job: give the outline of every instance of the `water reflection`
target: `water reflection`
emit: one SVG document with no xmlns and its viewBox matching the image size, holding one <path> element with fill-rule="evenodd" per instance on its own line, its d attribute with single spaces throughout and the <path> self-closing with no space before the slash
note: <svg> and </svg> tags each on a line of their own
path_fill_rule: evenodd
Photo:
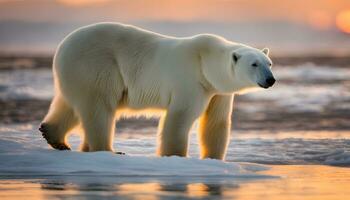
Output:
<svg viewBox="0 0 350 200">
<path fill-rule="evenodd" d="M 272 169 L 262 173 L 275 176 L 278 175 L 283 177 L 278 179 L 238 180 L 219 180 L 184 182 L 178 177 L 158 178 L 145 179 L 138 177 L 61 177 L 25 180 L 21 179 L 13 180 L 0 180 L 0 199 L 7 199 L 99 199 L 103 198 L 114 199 L 140 199 L 147 200 L 190 199 L 261 199 L 261 197 L 269 199 L 350 199 L 350 192 L 348 188 L 350 181 L 350 168 L 335 167 L 312 165 L 281 165 L 279 166 L 272 166 Z"/>
<path fill-rule="evenodd" d="M 187 187 L 187 192 L 190 197 L 200 197 L 217 196 L 221 196 L 223 195 L 223 191 L 224 185 L 222 184 L 207 184 L 199 183 L 196 183 L 192 184 L 188 184 Z M 237 185 L 230 185 L 230 188 L 233 189 L 239 186 Z"/>
<path fill-rule="evenodd" d="M 53 180 L 49 181 L 44 181 L 39 183 L 44 193 L 47 192 L 46 196 L 51 198 L 53 197 L 60 198 L 72 196 L 78 197 L 83 197 L 89 199 L 100 196 L 131 199 L 167 199 L 180 198 L 189 199 L 194 198 L 198 199 L 212 197 L 220 197 L 223 193 L 224 184 L 215 184 L 193 183 L 185 183 L 187 184 L 179 183 L 161 183 L 159 182 L 143 183 L 108 184 L 95 183 L 83 184 L 75 184 L 69 183 L 59 180 Z M 237 188 L 236 185 L 225 185 L 231 189 Z M 55 193 L 50 191 L 58 191 Z M 28 183 L 22 183 L 27 185 Z"/>
</svg>

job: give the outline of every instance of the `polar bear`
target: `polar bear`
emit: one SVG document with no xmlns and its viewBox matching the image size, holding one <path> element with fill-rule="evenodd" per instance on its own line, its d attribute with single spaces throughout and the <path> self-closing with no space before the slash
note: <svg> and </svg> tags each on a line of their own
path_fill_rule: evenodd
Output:
<svg viewBox="0 0 350 200">
<path fill-rule="evenodd" d="M 39 129 L 46 140 L 53 148 L 61 150 L 70 150 L 65 137 L 71 129 L 80 124 L 84 132 L 84 137 L 81 147 L 82 151 L 113 151 L 113 141 L 116 121 L 121 115 L 146 114 L 158 113 L 161 117 L 159 125 L 157 154 L 161 156 L 186 156 L 188 148 L 188 138 L 191 127 L 195 120 L 199 118 L 199 140 L 201 152 L 199 157 L 204 158 L 224 159 L 230 135 L 231 114 L 234 94 L 257 87 L 267 88 L 273 85 L 275 81 L 271 69 L 272 62 L 268 56 L 269 50 L 265 48 L 260 50 L 241 44 L 232 42 L 218 36 L 209 34 L 202 34 L 191 37 L 179 38 L 162 35 L 133 26 L 116 23 L 98 23 L 81 28 L 68 35 L 59 46 L 55 54 L 53 62 L 53 69 L 55 88 L 55 94 L 49 110 Z"/>
</svg>

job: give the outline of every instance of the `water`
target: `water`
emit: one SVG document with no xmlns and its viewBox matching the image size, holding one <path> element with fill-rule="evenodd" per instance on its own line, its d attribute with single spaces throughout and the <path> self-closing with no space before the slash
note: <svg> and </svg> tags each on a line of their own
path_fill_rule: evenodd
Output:
<svg viewBox="0 0 350 200">
<path fill-rule="evenodd" d="M 176 179 L 166 180 L 161 181 L 157 180 L 149 180 L 146 182 L 133 182 L 128 179 L 119 178 L 119 184 L 115 177 L 95 177 L 94 181 L 85 177 L 57 177 L 42 179 L 34 179 L 30 181 L 22 180 L 14 180 L 0 181 L 1 193 L 4 199 L 17 199 L 21 198 L 30 199 L 134 199 L 223 199 L 259 199 L 263 196 L 268 199 L 348 199 L 350 194 L 348 189 L 349 179 L 349 170 L 342 168 L 337 168 L 324 166 L 287 165 L 283 166 L 273 166 L 269 174 L 284 174 L 287 178 L 263 179 L 252 181 L 233 180 L 227 181 L 222 181 L 214 180 L 211 182 L 196 181 L 190 182 L 176 181 Z"/>
</svg>

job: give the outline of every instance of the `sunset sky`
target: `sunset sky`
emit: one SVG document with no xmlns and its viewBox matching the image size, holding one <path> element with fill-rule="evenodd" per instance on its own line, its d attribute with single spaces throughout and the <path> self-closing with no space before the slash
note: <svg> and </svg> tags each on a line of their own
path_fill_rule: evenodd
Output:
<svg viewBox="0 0 350 200">
<path fill-rule="evenodd" d="M 36 44 L 35 41 L 51 45 L 50 49 L 61 40 L 63 36 L 80 26 L 96 22 L 111 21 L 129 23 L 163 33 L 178 36 L 185 36 L 205 32 L 219 34 L 232 39 L 253 44 L 269 44 L 273 46 L 285 48 L 286 44 L 291 48 L 302 45 L 308 47 L 313 45 L 319 49 L 326 49 L 330 47 L 348 49 L 350 34 L 350 0 L 40 0 L 39 0 L 0 0 L 0 46 L 11 47 L 18 45 L 26 46 Z M 23 44 L 33 40 L 32 44 Z"/>
<path fill-rule="evenodd" d="M 96 21 L 100 20 L 135 21 L 153 20 L 164 21 L 218 21 L 222 22 L 241 21 L 288 21 L 308 24 L 316 28 L 323 29 L 331 28 L 337 25 L 341 30 L 350 32 L 350 0 L 344 0 L 255 0 L 179 0 L 175 1 L 167 0 L 0 0 L 0 20 L 51 21 Z"/>
</svg>

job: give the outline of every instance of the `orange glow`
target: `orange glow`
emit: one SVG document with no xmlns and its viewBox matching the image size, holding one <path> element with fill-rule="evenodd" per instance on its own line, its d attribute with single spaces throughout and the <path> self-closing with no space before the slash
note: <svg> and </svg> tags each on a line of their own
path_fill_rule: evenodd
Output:
<svg viewBox="0 0 350 200">
<path fill-rule="evenodd" d="M 47 185 L 41 181 L 32 181 L 35 179 L 21 180 L 0 180 L 0 196 L 2 200 L 6 200 L 27 199 L 31 200 L 42 199 L 59 199 L 63 197 L 72 198 L 72 199 L 78 195 L 112 195 L 116 198 L 130 197 L 128 199 L 156 200 L 170 197 L 181 199 L 187 198 L 196 199 L 210 199 L 210 197 L 221 197 L 224 199 L 245 199 L 256 200 L 267 199 L 271 200 L 290 199 L 317 200 L 350 199 L 349 182 L 350 173 L 349 168 L 343 167 L 335 167 L 315 165 L 273 165 L 270 170 L 260 172 L 264 174 L 278 177 L 280 178 L 244 181 L 242 182 L 232 180 L 235 184 L 225 183 L 204 183 L 174 184 L 162 184 L 155 182 L 135 183 L 115 184 L 106 187 L 115 189 L 103 191 L 86 190 L 86 186 L 67 182 L 56 185 L 49 184 Z"/>
<path fill-rule="evenodd" d="M 126 183 L 128 184 L 123 184 L 119 185 L 117 189 L 126 193 L 131 192 L 137 192 L 152 193 L 160 190 L 161 188 L 160 184 L 158 183 Z"/>
<path fill-rule="evenodd" d="M 349 33 L 350 35 L 350 10 L 345 10 L 341 12 L 337 15 L 336 20 L 336 24 L 338 28 L 342 31 L 346 33 Z"/>
<path fill-rule="evenodd" d="M 207 185 L 206 185 L 202 183 L 191 183 L 193 184 L 188 184 L 187 187 L 187 191 L 189 196 L 192 197 L 203 197 L 208 196 L 208 190 L 207 192 L 208 188 Z"/>
<path fill-rule="evenodd" d="M 265 174 L 275 176 L 279 176 L 282 178 L 261 182 L 264 184 L 256 184 L 252 182 L 240 185 L 230 196 L 234 196 L 237 199 L 243 199 L 260 200 L 262 196 L 269 200 L 292 199 L 314 200 L 349 199 L 349 193 L 348 191 L 349 183 L 348 184 L 350 174 L 348 168 L 334 167 L 315 165 L 277 165 L 272 167 L 272 169 L 262 174 Z"/>
<path fill-rule="evenodd" d="M 312 26 L 323 29 L 328 26 L 329 16 L 331 17 L 331 28 L 333 24 L 333 17 L 345 8 L 350 8 L 350 0 L 338 0 L 334 1 L 328 0 L 288 0 L 284 1 L 272 0 L 255 0 L 251 1 L 235 0 L 176 0 L 172 1 L 160 0 L 53 0 L 56 2 L 48 1 L 0 0 L 0 20 L 49 21 L 59 21 L 66 22 L 83 21 L 87 22 L 94 21 L 119 21 L 123 22 L 134 21 L 145 21 L 149 20 L 166 21 L 195 22 L 193 21 L 227 22 L 272 21 L 279 20 L 289 22 L 310 22 Z M 38 13 L 38 8 L 47 11 Z"/>
<path fill-rule="evenodd" d="M 70 0 L 56 0 L 60 3 L 70 6 L 84 6 L 94 4 L 101 4 L 109 1 L 111 0 L 72 0 L 74 1 Z"/>
<path fill-rule="evenodd" d="M 325 30 L 331 27 L 332 22 L 331 17 L 329 14 L 329 13 L 322 11 L 315 11 L 311 12 L 308 18 L 308 21 L 311 26 L 317 29 L 321 30 Z"/>
</svg>

